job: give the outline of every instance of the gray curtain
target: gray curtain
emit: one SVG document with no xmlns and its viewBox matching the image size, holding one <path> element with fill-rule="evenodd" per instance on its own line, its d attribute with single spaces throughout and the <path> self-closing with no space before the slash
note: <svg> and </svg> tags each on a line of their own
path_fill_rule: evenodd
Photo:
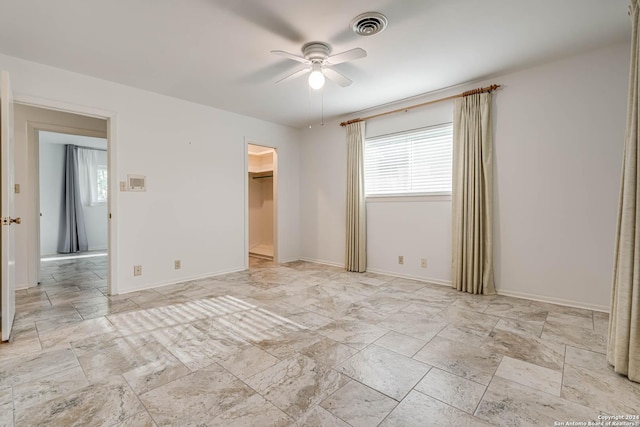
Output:
<svg viewBox="0 0 640 427">
<path fill-rule="evenodd" d="M 347 198 L 346 203 L 347 207 L 346 216 L 347 220 L 346 227 L 346 254 L 345 267 L 347 271 L 366 272 L 366 212 L 364 178 L 364 147 L 365 121 L 360 121 L 346 126 L 347 140 Z"/>
<path fill-rule="evenodd" d="M 640 43 L 638 30 L 639 0 L 631 0 L 632 33 L 631 58 L 626 134 L 624 148 L 621 187 L 619 200 L 612 294 L 607 353 L 607 360 L 614 368 L 615 372 L 625 375 L 632 381 L 640 382 L 640 213 L 638 203 L 638 191 L 640 191 L 640 157 L 638 128 L 639 114 L 639 54 Z"/>
<path fill-rule="evenodd" d="M 454 104 L 453 145 L 452 231 L 452 286 L 460 291 L 476 294 L 495 294 L 493 270 L 492 223 L 492 204 L 493 200 L 491 109 L 491 93 L 483 93 L 465 96 L 456 100 Z"/>
<path fill-rule="evenodd" d="M 86 251 L 88 250 L 88 244 L 83 211 L 79 178 L 78 155 L 78 147 L 73 145 L 66 145 L 65 158 L 65 180 L 62 221 L 60 227 L 58 253 L 72 253 Z"/>
</svg>

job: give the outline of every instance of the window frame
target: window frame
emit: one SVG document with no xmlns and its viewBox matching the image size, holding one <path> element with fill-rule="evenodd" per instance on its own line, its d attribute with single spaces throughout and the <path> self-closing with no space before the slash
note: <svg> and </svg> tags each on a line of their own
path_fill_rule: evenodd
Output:
<svg viewBox="0 0 640 427">
<path fill-rule="evenodd" d="M 364 164 L 365 170 L 365 198 L 366 202 L 413 202 L 428 201 L 432 202 L 441 201 L 451 201 L 452 197 L 452 191 L 416 192 L 389 193 L 381 194 L 366 194 L 366 167 Z M 402 135 L 404 134 L 409 135 L 413 133 L 417 133 L 431 128 L 449 125 L 451 128 L 451 135 L 452 155 L 453 153 L 453 122 L 449 121 L 413 129 L 374 136 L 369 138 L 365 138 L 364 148 L 365 152 L 363 160 L 366 164 L 366 154 L 367 140 Z M 453 157 L 452 159 L 452 174 L 453 172 Z"/>
</svg>

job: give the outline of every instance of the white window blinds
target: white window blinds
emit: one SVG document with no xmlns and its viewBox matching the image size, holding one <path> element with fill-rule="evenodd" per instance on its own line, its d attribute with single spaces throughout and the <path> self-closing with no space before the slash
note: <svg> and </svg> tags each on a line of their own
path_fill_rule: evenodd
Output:
<svg viewBox="0 0 640 427">
<path fill-rule="evenodd" d="M 365 190 L 367 196 L 437 194 L 450 194 L 452 186 L 452 123 L 447 123 L 426 128 L 372 138 L 365 139 Z"/>
</svg>

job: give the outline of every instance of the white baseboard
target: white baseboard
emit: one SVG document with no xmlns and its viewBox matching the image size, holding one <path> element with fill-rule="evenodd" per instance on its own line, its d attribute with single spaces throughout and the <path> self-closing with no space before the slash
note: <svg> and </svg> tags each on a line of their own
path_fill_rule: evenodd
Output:
<svg viewBox="0 0 640 427">
<path fill-rule="evenodd" d="M 439 279 L 420 277 L 422 276 L 417 276 L 405 274 L 400 274 L 393 272 L 383 270 L 373 269 L 367 269 L 367 272 L 371 272 L 373 273 L 386 275 L 394 277 L 408 279 L 428 283 L 442 286 L 446 286 L 450 287 L 452 282 Z"/>
<path fill-rule="evenodd" d="M 314 263 L 327 265 L 336 267 L 343 268 L 345 267 L 343 263 L 339 263 L 331 261 L 317 259 L 304 257 L 301 257 L 300 260 Z"/>
<path fill-rule="evenodd" d="M 243 267 L 220 271 L 202 274 L 201 275 L 191 276 L 165 282 L 161 282 L 154 284 L 133 289 L 127 290 L 123 292 L 121 291 L 115 295 L 120 295 L 139 291 L 148 290 L 160 287 L 171 285 L 178 284 L 190 281 L 203 279 L 210 278 L 247 270 L 243 265 Z"/>
<path fill-rule="evenodd" d="M 27 284 L 23 284 L 19 285 L 15 285 L 14 291 L 15 289 L 15 291 L 28 289 L 32 287 Z"/>
<path fill-rule="evenodd" d="M 497 294 L 507 296 L 542 302 L 555 304 L 569 307 L 592 310 L 602 312 L 609 313 L 611 307 L 607 306 L 591 304 L 570 300 L 544 296 L 522 292 L 512 291 L 499 289 L 495 289 Z"/>
<path fill-rule="evenodd" d="M 286 263 L 298 261 L 302 260 L 299 258 L 288 258 L 290 259 L 280 260 L 279 259 L 279 263 L 283 264 Z"/>
</svg>

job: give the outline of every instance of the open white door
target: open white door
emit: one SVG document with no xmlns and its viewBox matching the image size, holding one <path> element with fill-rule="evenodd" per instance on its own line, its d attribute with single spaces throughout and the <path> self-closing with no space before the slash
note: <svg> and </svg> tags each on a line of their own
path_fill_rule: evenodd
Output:
<svg viewBox="0 0 640 427">
<path fill-rule="evenodd" d="M 2 70 L 0 89 L 0 188 L 1 192 L 0 203 L 1 224 L 0 229 L 1 237 L 0 256 L 1 290 L 0 294 L 1 336 L 2 341 L 7 341 L 10 336 L 15 313 L 15 273 L 14 232 L 15 224 L 20 224 L 20 218 L 14 218 L 14 151 L 13 128 L 13 100 L 8 73 Z"/>
</svg>

